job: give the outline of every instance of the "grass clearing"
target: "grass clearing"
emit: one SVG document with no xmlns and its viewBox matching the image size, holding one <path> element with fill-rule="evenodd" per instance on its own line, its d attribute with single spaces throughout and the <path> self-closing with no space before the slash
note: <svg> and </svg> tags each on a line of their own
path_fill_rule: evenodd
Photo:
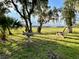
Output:
<svg viewBox="0 0 79 59">
<path fill-rule="evenodd" d="M 7 35 L 7 38 L 9 41 L 5 43 L 1 43 L 0 41 L 0 55 L 5 55 L 7 56 L 8 54 L 8 58 L 13 59 L 48 59 L 48 51 L 52 52 L 50 53 L 55 53 L 58 57 L 59 55 L 59 59 L 79 59 L 79 30 L 78 32 L 79 28 L 73 28 L 73 33 L 67 34 L 64 39 L 61 38 L 56 36 L 55 33 L 59 31 L 63 31 L 63 28 L 43 28 L 42 30 L 42 34 L 35 34 L 35 35 L 31 37 L 33 41 L 29 47 L 26 46 L 26 42 L 27 38 L 23 35 L 22 34 L 23 30 L 24 32 L 24 28 L 20 29 L 22 28 L 18 29 L 12 29 L 13 35 L 11 36 L 12 35 Z M 33 31 L 36 32 L 36 28 L 33 28 Z"/>
</svg>

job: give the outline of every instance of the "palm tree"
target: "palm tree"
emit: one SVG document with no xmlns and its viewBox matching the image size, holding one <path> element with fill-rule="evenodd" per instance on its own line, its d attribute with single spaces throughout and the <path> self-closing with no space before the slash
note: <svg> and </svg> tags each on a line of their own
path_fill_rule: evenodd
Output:
<svg viewBox="0 0 79 59">
<path fill-rule="evenodd" d="M 62 15 L 66 22 L 68 29 L 69 33 L 73 33 L 72 32 L 73 21 L 75 21 L 75 17 L 76 15 L 75 14 L 74 3 L 73 4 L 70 0 L 66 0 L 65 3 L 64 7 L 62 11 Z"/>
<path fill-rule="evenodd" d="M 18 27 L 16 28 L 22 27 L 21 23 L 15 19 L 14 19 L 10 17 L 2 16 L 4 17 L 0 17 L 0 30 L 2 34 L 2 40 L 6 40 L 6 30 L 8 30 L 10 35 L 12 35 L 11 31 L 9 30 L 12 28 Z"/>
<path fill-rule="evenodd" d="M 6 17 L 2 16 L 4 17 L 0 17 L 0 30 L 2 34 L 2 38 L 1 38 L 4 42 L 6 39 L 6 34 L 7 26 L 7 22 Z"/>
<path fill-rule="evenodd" d="M 59 15 L 58 16 L 58 11 L 55 6 L 53 10 L 50 9 L 50 10 L 47 8 L 46 7 L 43 11 L 41 8 L 41 12 L 37 14 L 39 15 L 38 21 L 40 25 L 38 27 L 38 31 L 37 29 L 38 33 L 41 33 L 42 25 L 45 24 L 51 20 L 55 21 L 56 20 L 58 19 Z"/>
<path fill-rule="evenodd" d="M 5 41 L 6 39 L 5 31 L 6 32 L 5 30 L 7 29 L 7 25 L 6 22 L 8 22 L 4 19 L 6 18 L 4 14 L 9 11 L 4 5 L 1 1 L 0 4 L 0 30 L 2 34 L 2 38 L 1 39 Z"/>
<path fill-rule="evenodd" d="M 20 21 L 19 21 L 15 19 L 12 24 L 11 26 L 12 28 L 16 28 L 16 29 L 20 27 L 24 27 L 23 26 Z"/>
<path fill-rule="evenodd" d="M 11 27 L 15 19 L 14 19 L 10 17 L 6 17 L 7 23 L 7 28 L 9 32 L 9 35 L 12 35 L 12 32 L 10 30 Z"/>
<path fill-rule="evenodd" d="M 38 19 L 39 25 L 37 31 L 39 33 L 41 33 L 42 25 L 45 23 L 47 16 L 46 10 L 41 10 L 41 13 L 40 11 Z"/>
<path fill-rule="evenodd" d="M 9 35 L 12 35 L 12 32 L 10 30 L 11 28 L 15 28 L 15 27 L 17 28 L 22 27 L 22 26 L 21 22 L 15 19 L 10 17 L 6 17 L 7 23 L 7 28 L 9 32 Z"/>
<path fill-rule="evenodd" d="M 10 9 L 8 9 L 4 6 L 3 2 L 0 2 L 0 18 L 5 17 L 5 13 L 11 12 L 8 10 Z M 12 34 L 9 29 L 8 27 L 9 33 L 10 34 Z"/>
</svg>

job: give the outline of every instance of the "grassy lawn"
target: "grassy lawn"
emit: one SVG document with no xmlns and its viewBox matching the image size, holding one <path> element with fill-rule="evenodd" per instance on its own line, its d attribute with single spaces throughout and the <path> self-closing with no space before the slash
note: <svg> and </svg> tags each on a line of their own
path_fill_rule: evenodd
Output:
<svg viewBox="0 0 79 59">
<path fill-rule="evenodd" d="M 13 34 L 12 36 L 7 34 L 7 39 L 9 40 L 5 43 L 1 43 L 0 41 L 0 57 L 5 55 L 5 58 L 3 59 L 7 58 L 8 59 L 47 59 L 50 57 L 47 55 L 55 53 L 59 58 L 60 59 L 79 59 L 79 28 L 73 28 L 73 33 L 71 34 L 66 34 L 64 39 L 56 35 L 55 33 L 59 31 L 63 31 L 63 28 L 43 28 L 42 30 L 42 34 L 33 34 L 35 35 L 31 37 L 33 41 L 30 45 L 31 46 L 27 46 L 27 42 L 26 44 L 27 38 L 23 35 L 22 34 L 23 30 L 24 32 L 24 28 L 21 29 L 20 27 L 19 29 L 15 30 L 17 29 L 12 29 Z M 33 28 L 33 31 L 36 32 L 36 28 Z"/>
</svg>

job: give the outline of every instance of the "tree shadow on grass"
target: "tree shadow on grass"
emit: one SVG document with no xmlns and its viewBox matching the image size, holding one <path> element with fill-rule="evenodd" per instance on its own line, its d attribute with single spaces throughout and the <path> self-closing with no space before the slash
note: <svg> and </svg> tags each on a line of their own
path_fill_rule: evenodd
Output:
<svg viewBox="0 0 79 59">
<path fill-rule="evenodd" d="M 79 38 L 69 37 L 63 37 L 66 38 L 75 40 L 79 40 Z"/>
<path fill-rule="evenodd" d="M 24 36 L 16 34 L 17 35 L 12 35 L 16 37 L 24 38 Z"/>
<path fill-rule="evenodd" d="M 47 32 L 45 33 L 39 33 L 42 35 L 55 35 L 57 33 L 55 32 L 51 33 Z"/>
<path fill-rule="evenodd" d="M 79 42 L 73 42 L 65 40 L 56 40 L 59 41 L 68 43 L 79 44 Z"/>
<path fill-rule="evenodd" d="M 50 41 L 44 40 L 48 38 L 43 39 L 45 38 L 43 38 L 39 37 L 41 38 L 37 37 L 33 37 L 32 39 L 33 41 L 29 47 L 25 47 L 24 43 L 25 44 L 27 43 L 25 42 L 18 44 L 14 42 L 12 44 L 8 44 L 11 42 L 8 42 L 4 45 L 6 46 L 0 46 L 4 49 L 5 48 L 9 51 L 8 54 L 10 52 L 11 53 L 10 58 L 11 59 L 49 59 L 48 55 L 48 51 L 51 51 L 51 54 L 54 53 L 58 56 L 59 56 L 59 59 L 79 59 L 79 55 L 78 57 L 79 53 L 77 49 L 66 46 L 53 41 Z M 5 51 L 3 50 L 2 50 L 3 52 Z"/>
<path fill-rule="evenodd" d="M 58 39 L 51 39 L 51 37 L 48 38 L 48 37 L 36 36 L 37 37 L 41 39 L 48 39 L 56 41 L 60 41 L 70 43 L 79 44 L 79 42 L 77 42 L 67 41 L 67 39 L 60 39 L 62 40 Z M 79 40 L 79 38 L 77 38 L 65 37 L 66 38 L 72 39 Z"/>
<path fill-rule="evenodd" d="M 75 35 L 69 35 L 67 36 L 74 37 L 78 37 L 79 39 L 79 35 L 73 34 Z"/>
<path fill-rule="evenodd" d="M 72 32 L 72 34 L 79 34 L 79 32 Z"/>
</svg>

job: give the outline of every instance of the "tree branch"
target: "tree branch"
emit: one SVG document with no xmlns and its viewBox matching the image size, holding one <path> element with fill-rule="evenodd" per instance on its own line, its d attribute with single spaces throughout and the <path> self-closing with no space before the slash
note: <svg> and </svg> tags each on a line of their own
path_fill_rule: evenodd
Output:
<svg viewBox="0 0 79 59">
<path fill-rule="evenodd" d="M 25 13 L 25 8 L 23 4 L 23 8 L 22 11 L 25 18 L 26 18 L 26 13 L 25 15 L 26 11 Z"/>
<path fill-rule="evenodd" d="M 13 0 L 11 0 L 13 5 L 14 5 L 14 6 L 16 10 L 19 14 L 20 16 L 24 18 L 24 17 L 18 9 L 16 4 L 15 4 Z"/>
<path fill-rule="evenodd" d="M 25 0 L 24 5 L 25 3 L 26 10 L 28 14 L 29 12 L 27 8 L 27 1 Z"/>
<path fill-rule="evenodd" d="M 32 8 L 30 10 L 30 14 L 34 13 L 33 12 L 33 11 L 35 4 L 34 5 L 35 1 L 36 0 L 32 0 Z"/>
</svg>

